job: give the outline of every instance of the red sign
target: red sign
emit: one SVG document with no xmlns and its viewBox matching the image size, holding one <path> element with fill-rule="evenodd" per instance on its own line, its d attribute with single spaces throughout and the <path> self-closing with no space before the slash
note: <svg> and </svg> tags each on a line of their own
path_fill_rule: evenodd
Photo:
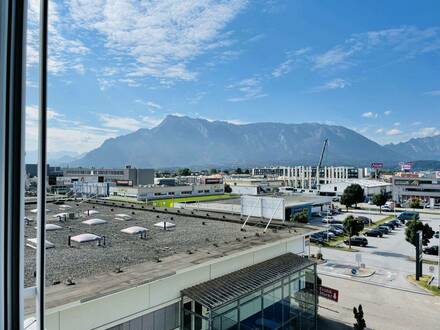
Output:
<svg viewBox="0 0 440 330">
<path fill-rule="evenodd" d="M 339 292 L 338 290 L 323 286 L 320 286 L 319 289 L 319 296 L 323 297 L 323 298 L 331 300 L 335 302 L 338 302 L 339 296 Z"/>
<path fill-rule="evenodd" d="M 371 164 L 371 168 L 375 169 L 379 169 L 383 168 L 384 164 L 379 162 L 376 162 Z"/>
</svg>

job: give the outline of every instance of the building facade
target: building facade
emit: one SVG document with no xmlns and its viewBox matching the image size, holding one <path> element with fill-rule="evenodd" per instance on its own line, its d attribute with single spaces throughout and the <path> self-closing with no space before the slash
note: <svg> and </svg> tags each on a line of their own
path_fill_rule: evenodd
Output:
<svg viewBox="0 0 440 330">
<path fill-rule="evenodd" d="M 190 185 L 177 185 L 173 186 L 155 185 L 132 187 L 114 186 L 110 186 L 109 191 L 109 196 L 118 196 L 135 198 L 140 201 L 144 201 L 162 199 L 168 199 L 184 197 L 188 197 L 208 195 L 224 195 L 224 184 L 192 184 Z"/>
<path fill-rule="evenodd" d="M 423 202 L 423 204 L 428 205 L 431 207 L 436 207 L 440 205 L 440 172 L 433 173 L 422 175 L 411 173 L 403 173 L 393 177 L 392 181 L 393 187 L 393 200 L 399 203 L 403 204 L 413 199 L 417 199 Z"/>
<path fill-rule="evenodd" d="M 140 169 L 129 166 L 124 167 L 126 168 L 118 169 L 107 169 L 85 168 L 67 168 L 63 169 L 63 173 L 64 181 L 77 182 L 75 181 L 90 182 L 105 182 L 114 183 L 122 185 L 132 186 L 154 184 L 154 169 Z"/>
<path fill-rule="evenodd" d="M 307 190 L 314 189 L 319 185 L 350 179 L 360 179 L 364 177 L 364 170 L 360 168 L 341 166 L 327 166 L 319 168 L 319 175 L 317 176 L 317 166 L 296 166 L 292 167 L 274 167 L 256 168 L 252 169 L 252 175 L 273 176 L 283 180 L 286 186 L 290 186 L 294 188 Z"/>
</svg>

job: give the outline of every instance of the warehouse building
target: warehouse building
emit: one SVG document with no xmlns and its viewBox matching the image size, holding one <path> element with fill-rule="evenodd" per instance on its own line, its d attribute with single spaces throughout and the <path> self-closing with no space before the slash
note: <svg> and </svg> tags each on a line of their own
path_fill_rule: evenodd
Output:
<svg viewBox="0 0 440 330">
<path fill-rule="evenodd" d="M 252 175 L 256 176 L 260 175 L 268 177 L 276 177 L 283 180 L 284 185 L 299 189 L 309 190 L 314 189 L 319 185 L 331 183 L 343 180 L 354 179 L 360 179 L 364 178 L 364 169 L 360 168 L 341 166 L 325 166 L 320 168 L 318 178 L 317 175 L 317 166 L 303 166 L 285 167 L 281 166 L 279 167 L 272 167 L 256 168 L 252 169 Z"/>
<path fill-rule="evenodd" d="M 102 168 L 98 169 L 94 168 L 67 168 L 63 169 L 63 178 L 61 179 L 65 184 L 79 181 L 86 182 L 105 182 L 114 183 L 118 185 L 132 186 L 154 184 L 154 169 L 140 169 L 129 166 L 124 167 L 126 168 L 118 169 L 106 169 Z"/>
<path fill-rule="evenodd" d="M 188 185 L 172 185 L 168 186 L 162 185 L 152 185 L 132 187 L 126 186 L 110 186 L 109 191 L 109 196 L 118 196 L 134 198 L 140 201 L 146 201 L 160 199 L 169 199 L 183 197 L 189 197 L 209 195 L 224 195 L 224 184 L 190 184 Z"/>
<path fill-rule="evenodd" d="M 57 282 L 46 287 L 46 330 L 104 329 L 119 330 L 125 329 L 134 330 L 142 329 L 163 330 L 188 329 L 254 329 L 258 328 L 297 329 L 317 329 L 317 276 L 315 263 L 304 257 L 307 253 L 307 236 L 314 232 L 315 228 L 297 227 L 292 231 L 285 227 L 278 227 L 277 231 L 260 235 L 262 228 L 248 226 L 246 233 L 240 230 L 241 224 L 218 220 L 201 220 L 190 216 L 175 215 L 175 228 L 171 232 L 154 227 L 158 213 L 135 208 L 130 220 L 117 220 L 126 209 L 115 206 L 93 205 L 94 215 L 104 220 L 93 228 L 94 237 L 107 237 L 107 244 L 98 241 L 80 243 L 79 238 L 93 236 L 81 234 L 90 231 L 90 225 L 83 221 L 92 205 L 69 203 L 70 211 L 76 213 L 79 218 L 69 219 L 66 224 L 57 222 L 59 229 L 48 232 L 47 238 L 55 246 L 50 249 L 52 264 L 57 265 L 47 274 L 52 279 L 73 278 L 75 286 Z M 130 222 L 147 229 L 147 237 L 126 234 Z M 27 299 L 25 314 L 27 319 L 31 321 L 34 312 L 33 299 Z M 75 235 L 75 248 L 68 247 L 66 235 Z M 27 226 L 26 230 L 28 237 L 35 237 L 34 226 Z M 25 266 L 32 270 L 31 258 L 27 258 Z M 55 205 L 50 205 L 50 215 L 56 212 Z M 25 279 L 31 283 L 33 278 L 30 272 Z"/>
<path fill-rule="evenodd" d="M 225 183 L 231 187 L 232 193 L 236 194 L 245 195 L 256 195 L 264 193 L 272 193 L 278 191 L 280 187 L 284 184 L 284 180 L 273 178 L 258 177 L 242 176 L 229 176 L 224 179 Z"/>
<path fill-rule="evenodd" d="M 393 177 L 392 180 L 393 200 L 401 204 L 404 204 L 413 199 L 417 199 L 421 201 L 421 205 L 426 205 L 432 208 L 440 206 L 440 171 L 436 172 L 423 174 L 413 173 L 401 173 Z"/>
<path fill-rule="evenodd" d="M 366 200 L 369 200 L 374 194 L 378 194 L 382 193 L 387 194 L 391 196 L 392 190 L 392 184 L 386 182 L 375 180 L 371 180 L 363 179 L 359 180 L 353 179 L 355 180 L 347 180 L 331 183 L 321 185 L 320 188 L 319 194 L 325 196 L 336 196 L 340 197 L 343 193 L 346 188 L 351 185 L 356 184 L 360 185 L 364 190 Z"/>
</svg>

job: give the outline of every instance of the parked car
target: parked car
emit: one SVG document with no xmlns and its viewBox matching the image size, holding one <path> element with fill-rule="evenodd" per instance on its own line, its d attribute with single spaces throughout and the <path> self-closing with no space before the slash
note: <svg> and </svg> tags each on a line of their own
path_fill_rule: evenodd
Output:
<svg viewBox="0 0 440 330">
<path fill-rule="evenodd" d="M 394 209 L 387 205 L 383 205 L 385 206 L 382 206 L 382 211 L 387 212 L 393 212 L 394 210 Z"/>
<path fill-rule="evenodd" d="M 337 236 L 345 234 L 344 233 L 344 230 L 342 225 L 342 229 L 338 227 L 334 226 L 336 225 L 331 225 L 330 228 L 331 231 L 337 235 Z"/>
<path fill-rule="evenodd" d="M 355 236 L 351 237 L 351 246 L 352 245 L 356 246 L 360 246 L 364 247 L 368 245 L 368 240 L 364 237 L 358 236 Z M 350 243 L 348 239 L 343 242 L 347 245 L 349 245 Z"/>
<path fill-rule="evenodd" d="M 325 240 L 324 240 L 323 236 L 318 233 L 317 233 L 310 235 L 310 242 L 315 243 L 321 244 L 324 243 Z"/>
<path fill-rule="evenodd" d="M 363 216 L 357 216 L 357 219 L 362 221 L 363 224 L 367 224 L 367 225 L 371 223 L 372 223 L 372 222 L 371 218 L 370 218 Z"/>
<path fill-rule="evenodd" d="M 388 227 L 392 230 L 394 230 L 396 228 L 395 224 L 394 224 L 391 222 L 387 222 L 382 225 L 384 225 Z"/>
<path fill-rule="evenodd" d="M 419 220 L 420 218 L 420 216 L 418 212 L 412 211 L 406 211 L 399 214 L 399 216 L 397 218 L 402 221 L 413 220 Z"/>
<path fill-rule="evenodd" d="M 423 253 L 430 255 L 438 255 L 439 252 L 438 245 L 433 246 L 429 247 L 423 249 Z"/>
<path fill-rule="evenodd" d="M 439 231 L 436 231 L 434 235 L 434 237 L 438 239 L 440 234 Z"/>
<path fill-rule="evenodd" d="M 344 235 L 343 234 L 343 232 L 338 229 L 330 227 L 329 227 L 328 231 L 332 233 L 336 236 Z"/>
<path fill-rule="evenodd" d="M 365 232 L 365 236 L 379 237 L 383 237 L 383 233 L 380 230 L 376 229 L 372 228 L 374 229 L 370 229 Z"/>
<path fill-rule="evenodd" d="M 401 224 L 400 220 L 396 219 L 394 219 L 389 222 L 392 223 L 397 227 L 398 227 L 402 226 L 402 222 Z"/>
<path fill-rule="evenodd" d="M 328 224 L 332 223 L 333 220 L 334 222 L 334 218 L 331 216 L 325 216 L 322 220 L 323 223 L 328 223 Z"/>
<path fill-rule="evenodd" d="M 384 234 L 389 234 L 391 230 L 390 229 L 389 227 L 385 226 L 379 226 L 376 228 Z"/>
<path fill-rule="evenodd" d="M 329 231 L 324 231 L 320 233 L 324 238 L 324 239 L 329 240 L 333 239 L 335 238 L 335 234 Z"/>
</svg>

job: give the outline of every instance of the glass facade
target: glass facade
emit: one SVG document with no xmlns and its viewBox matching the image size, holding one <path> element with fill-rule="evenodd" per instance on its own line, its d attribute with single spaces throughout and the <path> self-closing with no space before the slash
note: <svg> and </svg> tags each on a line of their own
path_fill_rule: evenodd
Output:
<svg viewBox="0 0 440 330">
<path fill-rule="evenodd" d="M 316 269 L 314 264 L 286 277 L 218 308 L 210 310 L 201 305 L 197 302 L 189 300 L 183 304 L 183 330 L 243 330 L 260 329 L 264 330 L 281 329 L 291 330 L 304 329 L 316 329 L 316 312 L 317 308 L 316 283 Z"/>
</svg>

